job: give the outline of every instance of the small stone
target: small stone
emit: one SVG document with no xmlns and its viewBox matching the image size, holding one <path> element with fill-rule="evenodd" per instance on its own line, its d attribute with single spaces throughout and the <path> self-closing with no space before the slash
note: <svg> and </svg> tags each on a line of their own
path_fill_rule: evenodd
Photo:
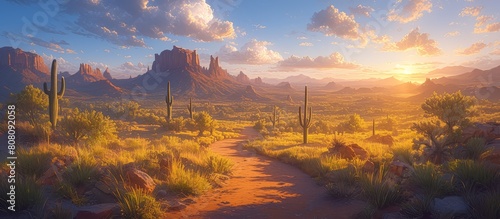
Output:
<svg viewBox="0 0 500 219">
<path fill-rule="evenodd" d="M 112 192 L 110 188 L 106 184 L 101 181 L 97 181 L 99 182 L 96 182 L 95 187 L 101 191 L 106 194 L 112 194 Z"/>
<path fill-rule="evenodd" d="M 167 191 L 165 190 L 158 190 L 156 193 L 156 198 L 158 199 L 162 199 L 166 197 L 167 195 Z"/>
<path fill-rule="evenodd" d="M 173 211 L 179 211 L 185 209 L 187 206 L 182 203 L 178 202 L 180 201 L 173 200 L 175 201 L 169 201 L 168 204 L 168 210 Z"/>
</svg>

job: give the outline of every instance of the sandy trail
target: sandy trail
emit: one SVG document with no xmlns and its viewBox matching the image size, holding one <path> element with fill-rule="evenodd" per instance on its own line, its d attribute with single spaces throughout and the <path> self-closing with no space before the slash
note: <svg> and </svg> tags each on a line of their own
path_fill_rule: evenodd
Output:
<svg viewBox="0 0 500 219">
<path fill-rule="evenodd" d="M 228 139 L 214 143 L 209 147 L 215 152 L 230 158 L 235 164 L 232 177 L 226 181 L 224 186 L 194 199 L 196 203 L 189 205 L 184 210 L 177 212 L 169 212 L 167 218 L 290 218 L 351 218 L 353 214 L 361 211 L 364 206 L 362 202 L 356 201 L 345 202 L 331 199 L 324 188 L 316 184 L 312 178 L 301 171 L 297 168 L 243 149 L 242 145 L 246 140 L 257 137 L 258 133 L 252 128 L 248 127 L 244 129 L 240 138 L 236 139 Z"/>
</svg>

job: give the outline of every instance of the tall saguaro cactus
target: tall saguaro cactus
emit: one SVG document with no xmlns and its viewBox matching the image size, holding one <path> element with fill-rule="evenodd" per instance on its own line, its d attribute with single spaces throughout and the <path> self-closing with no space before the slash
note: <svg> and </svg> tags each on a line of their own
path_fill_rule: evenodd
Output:
<svg viewBox="0 0 500 219">
<path fill-rule="evenodd" d="M 273 107 L 273 112 L 272 116 L 269 116 L 271 122 L 273 126 L 273 130 L 274 129 L 276 124 L 279 124 L 279 115 L 277 115 L 277 111 L 276 106 L 275 104 Z"/>
<path fill-rule="evenodd" d="M 194 107 L 192 105 L 192 100 L 190 97 L 189 104 L 188 106 L 187 104 L 187 108 L 189 112 L 191 120 L 193 120 Z"/>
<path fill-rule="evenodd" d="M 168 81 L 167 86 L 167 92 L 166 101 L 165 99 L 167 106 L 167 122 L 170 122 L 172 119 L 172 111 L 173 95 L 171 95 L 170 88 L 170 81 Z"/>
<path fill-rule="evenodd" d="M 372 136 L 376 135 L 375 134 L 375 119 L 373 119 L 372 126 Z"/>
<path fill-rule="evenodd" d="M 58 99 L 63 97 L 65 90 L 65 80 L 63 76 L 61 79 L 61 89 L 58 93 L 57 84 L 57 63 L 55 59 L 54 59 L 52 63 L 51 70 L 51 90 L 49 91 L 47 87 L 47 83 L 45 81 L 44 84 L 44 93 L 48 95 L 49 99 L 49 114 L 50 120 L 52 127 L 52 129 L 55 129 L 57 123 L 58 111 L 59 110 L 58 103 Z"/>
<path fill-rule="evenodd" d="M 308 90 L 306 85 L 305 87 L 305 91 L 304 110 L 304 116 L 302 116 L 302 111 L 300 106 L 299 109 L 299 120 L 300 124 L 303 129 L 303 143 L 306 144 L 308 143 L 308 129 L 311 125 L 312 111 L 312 107 L 309 107 L 309 113 L 307 116 L 308 97 Z"/>
</svg>

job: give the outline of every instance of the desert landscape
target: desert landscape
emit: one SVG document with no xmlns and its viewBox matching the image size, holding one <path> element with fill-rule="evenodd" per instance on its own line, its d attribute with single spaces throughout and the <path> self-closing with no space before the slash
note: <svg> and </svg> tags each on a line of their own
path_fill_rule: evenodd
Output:
<svg viewBox="0 0 500 219">
<path fill-rule="evenodd" d="M 500 68 L 498 35 L 499 27 L 487 3 L 465 1 L 456 6 L 424 0 L 366 3 L 337 3 L 315 2 L 303 9 L 310 12 L 303 23 L 260 20 L 243 12 L 261 4 L 241 1 L 130 1 L 119 6 L 111 1 L 41 2 L 37 5 L 23 1 L 6 1 L 10 9 L 29 8 L 19 22 L 5 26 L 0 41 L 0 132 L 0 218 L 385 218 L 500 218 Z M 428 20 L 441 15 L 440 7 L 453 8 L 453 14 L 463 25 L 450 24 L 445 33 L 433 29 Z M 297 6 L 288 6 L 269 16 L 277 19 L 283 9 L 291 20 L 304 20 Z M 43 13 L 48 19 L 46 25 L 38 19 Z M 283 39 L 274 39 L 271 34 L 282 34 Z"/>
</svg>

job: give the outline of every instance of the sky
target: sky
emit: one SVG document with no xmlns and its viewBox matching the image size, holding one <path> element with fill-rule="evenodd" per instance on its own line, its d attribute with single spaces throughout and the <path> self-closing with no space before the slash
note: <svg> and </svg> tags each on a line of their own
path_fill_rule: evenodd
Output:
<svg viewBox="0 0 500 219">
<path fill-rule="evenodd" d="M 359 79 L 395 77 L 399 79 L 418 82 L 424 79 L 422 74 L 438 68 L 460 65 L 487 70 L 500 65 L 500 12 L 497 0 L 336 0 L 301 0 L 136 0 L 2 0 L 0 11 L 3 23 L 0 27 L 0 46 L 10 46 L 42 55 L 48 66 L 52 59 L 58 59 L 59 71 L 77 72 L 80 63 L 87 63 L 102 70 L 108 68 L 113 77 L 126 78 L 144 73 L 154 60 L 154 54 L 176 46 L 197 51 L 200 56 L 202 66 L 208 66 L 209 55 L 220 56 L 221 66 L 234 75 L 242 71 L 250 77 L 284 78 L 288 76 L 302 74 L 317 78 Z"/>
</svg>

